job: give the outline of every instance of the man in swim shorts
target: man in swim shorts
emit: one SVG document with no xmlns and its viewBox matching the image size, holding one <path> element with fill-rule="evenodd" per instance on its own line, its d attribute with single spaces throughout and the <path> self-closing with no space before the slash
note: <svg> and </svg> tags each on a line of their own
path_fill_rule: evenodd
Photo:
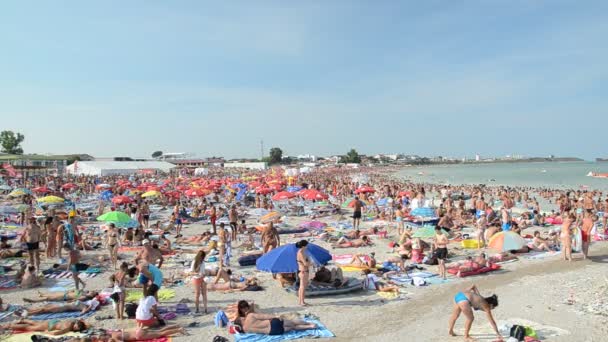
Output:
<svg viewBox="0 0 608 342">
<path fill-rule="evenodd" d="M 26 243 L 29 260 L 30 264 L 36 268 L 36 272 L 40 272 L 40 266 L 39 247 L 40 239 L 42 232 L 40 227 L 37 223 L 35 217 L 30 217 L 28 226 L 26 227 L 22 236 L 22 241 Z"/>
<path fill-rule="evenodd" d="M 353 201 L 354 204 L 353 209 L 354 207 L 353 218 L 353 228 L 356 229 L 359 227 L 361 218 L 362 216 L 362 203 L 359 199 L 358 197 L 355 197 Z"/>
<path fill-rule="evenodd" d="M 162 287 L 163 281 L 163 275 L 160 269 L 154 265 L 149 263 L 145 261 L 141 261 L 138 268 L 140 272 L 138 279 L 139 283 L 143 286 L 143 292 L 145 296 L 149 285 L 153 284 L 157 285 L 159 289 Z M 156 292 L 155 297 L 158 302 L 158 296 Z"/>
</svg>

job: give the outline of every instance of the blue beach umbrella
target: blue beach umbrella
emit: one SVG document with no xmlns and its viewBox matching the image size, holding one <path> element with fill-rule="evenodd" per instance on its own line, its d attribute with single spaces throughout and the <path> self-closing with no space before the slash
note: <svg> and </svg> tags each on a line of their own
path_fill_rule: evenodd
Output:
<svg viewBox="0 0 608 342">
<path fill-rule="evenodd" d="M 297 192 L 303 189 L 302 188 L 301 186 L 290 186 L 285 189 L 289 192 Z"/>
<path fill-rule="evenodd" d="M 274 273 L 293 273 L 298 272 L 297 256 L 298 248 L 293 244 L 288 244 L 275 249 L 259 258 L 256 262 L 256 266 L 258 270 Z M 307 247 L 309 257 L 314 264 L 319 265 L 324 265 L 332 259 L 331 254 L 323 248 L 313 244 L 308 244 Z"/>
<path fill-rule="evenodd" d="M 104 190 L 106 191 L 101 192 L 99 198 L 105 201 L 110 201 L 113 196 L 113 195 L 112 191 L 108 190 Z"/>
</svg>

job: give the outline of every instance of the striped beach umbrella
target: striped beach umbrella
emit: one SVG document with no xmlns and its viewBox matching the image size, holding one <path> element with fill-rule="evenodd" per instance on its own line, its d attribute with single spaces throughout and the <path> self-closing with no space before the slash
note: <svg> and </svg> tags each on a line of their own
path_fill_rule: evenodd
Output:
<svg viewBox="0 0 608 342">
<path fill-rule="evenodd" d="M 508 231 L 504 231 L 496 234 L 492 236 L 488 244 L 488 247 L 502 252 L 514 250 L 518 250 L 522 248 L 527 245 L 526 240 L 518 234 L 514 232 Z"/>
</svg>

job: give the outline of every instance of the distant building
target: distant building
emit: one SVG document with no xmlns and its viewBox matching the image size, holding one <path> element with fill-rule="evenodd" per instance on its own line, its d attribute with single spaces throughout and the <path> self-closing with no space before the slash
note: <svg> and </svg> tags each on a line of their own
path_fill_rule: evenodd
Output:
<svg viewBox="0 0 608 342">
<path fill-rule="evenodd" d="M 224 168 L 240 168 L 256 170 L 265 170 L 268 168 L 268 164 L 265 162 L 229 162 L 223 164 Z"/>
<path fill-rule="evenodd" d="M 479 154 L 476 154 L 475 159 L 476 162 L 479 162 L 481 159 Z"/>
<path fill-rule="evenodd" d="M 53 155 L 26 154 L 22 155 L 2 154 L 0 157 L 0 164 L 6 164 L 12 166 L 17 173 L 25 177 L 36 175 L 42 175 L 55 174 L 60 175 L 64 173 L 66 166 L 77 160 L 84 161 L 89 161 L 94 159 L 93 157 L 87 154 Z"/>
<path fill-rule="evenodd" d="M 138 173 L 142 171 L 149 171 L 154 172 L 158 171 L 167 173 L 174 169 L 176 165 L 162 161 L 85 161 L 79 162 L 77 161 L 66 167 L 66 172 L 70 174 L 79 175 L 108 176 L 106 175 L 129 175 Z"/>
</svg>

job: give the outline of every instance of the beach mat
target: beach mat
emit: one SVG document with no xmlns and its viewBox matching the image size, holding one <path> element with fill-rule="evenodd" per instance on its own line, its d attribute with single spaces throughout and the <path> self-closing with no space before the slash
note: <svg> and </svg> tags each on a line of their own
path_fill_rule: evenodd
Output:
<svg viewBox="0 0 608 342">
<path fill-rule="evenodd" d="M 28 317 L 28 319 L 38 321 L 56 319 L 60 320 L 65 319 L 85 319 L 92 316 L 97 312 L 93 311 L 88 312 L 85 314 L 81 314 L 78 310 L 73 312 L 51 313 L 46 314 L 34 315 Z"/>
<path fill-rule="evenodd" d="M 72 278 L 72 272 L 70 271 L 64 271 L 62 272 L 47 274 L 44 277 L 47 279 L 67 279 Z M 96 277 L 99 273 L 100 272 L 92 273 L 80 272 L 79 274 L 79 278 L 83 279 L 87 279 Z"/>
<path fill-rule="evenodd" d="M 334 255 L 333 254 L 332 259 L 336 265 L 348 265 L 351 261 L 355 255 L 351 254 L 345 254 L 343 255 Z M 371 259 L 368 255 L 364 255 L 359 257 L 361 259 L 365 262 L 367 262 Z"/>
<path fill-rule="evenodd" d="M 0 280 L 0 291 L 3 290 L 8 290 L 17 288 L 20 285 L 13 279 L 2 279 L 4 280 Z"/>
<path fill-rule="evenodd" d="M 140 288 L 136 290 L 128 290 L 127 293 L 125 301 L 128 302 L 136 302 L 143 298 L 143 292 Z M 158 292 L 158 297 L 159 301 L 164 300 L 168 300 L 174 298 L 176 294 L 175 290 L 169 289 L 160 289 Z"/>
<path fill-rule="evenodd" d="M 271 336 L 262 334 L 235 334 L 235 342 L 271 342 L 278 341 L 291 340 L 303 338 L 330 338 L 336 336 L 324 326 L 319 321 L 310 319 L 304 319 L 305 321 L 317 324 L 317 329 L 313 329 L 301 331 L 293 331 L 287 332 L 282 335 L 275 336 Z"/>
</svg>

